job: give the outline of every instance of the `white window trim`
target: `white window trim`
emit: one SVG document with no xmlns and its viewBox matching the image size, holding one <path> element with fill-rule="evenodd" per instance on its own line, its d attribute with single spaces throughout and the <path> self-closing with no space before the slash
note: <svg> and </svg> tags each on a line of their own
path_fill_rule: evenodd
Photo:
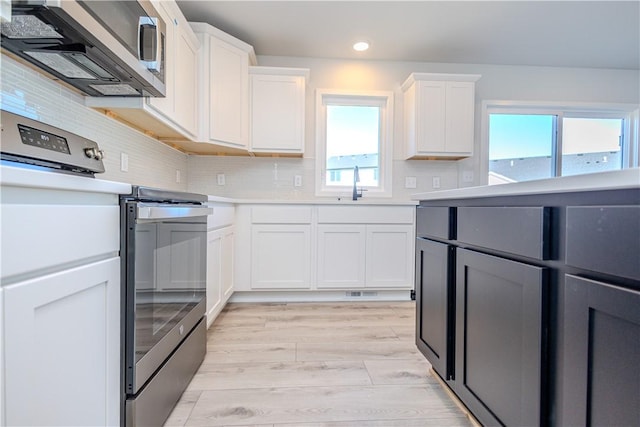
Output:
<svg viewBox="0 0 640 427">
<path fill-rule="evenodd" d="M 325 98 L 334 101 L 344 98 L 346 102 L 360 99 L 363 105 L 373 105 L 381 107 L 380 133 L 380 149 L 379 154 L 380 164 L 379 187 L 362 187 L 367 190 L 364 194 L 364 198 L 375 197 L 392 197 L 393 131 L 393 91 L 356 91 L 325 89 L 316 89 L 316 170 L 317 174 L 315 190 L 315 196 L 337 197 L 341 198 L 352 197 L 352 187 L 343 186 L 339 187 L 325 185 L 326 165 L 326 113 Z"/>
<path fill-rule="evenodd" d="M 488 185 L 489 159 L 489 115 L 493 113 L 516 114 L 539 114 L 556 115 L 560 117 L 600 117 L 623 118 L 625 123 L 623 146 L 623 169 L 637 167 L 640 163 L 639 138 L 640 114 L 639 104 L 589 103 L 539 102 L 492 100 L 484 100 L 482 104 L 480 153 L 479 158 L 480 185 Z M 556 131 L 561 134 L 562 130 L 561 120 Z"/>
</svg>

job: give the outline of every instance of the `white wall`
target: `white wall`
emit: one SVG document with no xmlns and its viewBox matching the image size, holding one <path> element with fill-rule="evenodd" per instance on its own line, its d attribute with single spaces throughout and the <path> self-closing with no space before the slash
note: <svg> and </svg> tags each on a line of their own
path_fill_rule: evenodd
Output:
<svg viewBox="0 0 640 427">
<path fill-rule="evenodd" d="M 0 97 L 0 104 L 2 108 L 16 113 L 26 115 L 51 125 L 96 141 L 106 154 L 104 161 L 106 173 L 97 175 L 97 178 L 177 190 L 187 190 L 187 155 L 180 152 L 97 111 L 84 106 L 84 97 L 41 74 L 2 54 L 1 58 Z M 129 155 L 129 172 L 120 172 L 120 154 L 123 152 Z M 176 169 L 181 171 L 181 183 L 176 183 Z"/>
<path fill-rule="evenodd" d="M 432 191 L 432 177 L 441 177 L 441 190 L 478 184 L 481 107 L 482 100 L 612 103 L 640 104 L 640 72 L 636 70 L 580 69 L 573 68 L 529 67 L 471 64 L 446 64 L 411 62 L 358 61 L 311 58 L 258 56 L 258 64 L 265 66 L 299 67 L 311 69 L 307 89 L 306 112 L 306 142 L 304 159 L 245 158 L 192 156 L 189 160 L 190 179 L 189 190 L 234 197 L 253 198 L 273 197 L 285 199 L 314 199 L 315 159 L 315 89 L 392 90 L 395 96 L 393 186 L 393 199 L 406 200 L 412 193 Z M 476 155 L 472 158 L 460 161 L 403 161 L 403 109 L 401 85 L 411 72 L 466 73 L 483 75 L 476 85 Z M 417 177 L 417 189 L 404 189 L 406 176 Z M 474 182 L 462 182 L 463 171 L 474 171 Z M 293 187 L 293 177 L 296 173 L 303 176 L 303 187 Z M 221 187 L 216 184 L 216 173 L 225 173 L 226 185 Z"/>
</svg>

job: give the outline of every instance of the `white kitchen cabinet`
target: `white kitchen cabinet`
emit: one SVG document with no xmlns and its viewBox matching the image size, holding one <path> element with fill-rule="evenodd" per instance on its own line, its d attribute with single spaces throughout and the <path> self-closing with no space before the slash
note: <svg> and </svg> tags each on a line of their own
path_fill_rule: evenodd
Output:
<svg viewBox="0 0 640 427">
<path fill-rule="evenodd" d="M 414 250 L 413 239 L 414 231 L 412 225 L 367 225 L 366 246 L 366 287 L 375 287 L 386 288 L 405 287 L 413 282 L 413 264 Z"/>
<path fill-rule="evenodd" d="M 317 230 L 318 235 L 317 278 L 317 288 L 360 288 L 365 286 L 366 240 L 366 225 L 318 225 Z"/>
<path fill-rule="evenodd" d="M 311 280 L 311 225 L 293 224 L 261 224 L 252 226 L 251 245 L 251 289 L 309 289 Z"/>
<path fill-rule="evenodd" d="M 402 86 L 404 97 L 404 127 L 407 159 L 458 159 L 472 156 L 474 147 L 475 83 L 481 75 L 412 73 Z"/>
<path fill-rule="evenodd" d="M 53 425 L 78 426 L 119 425 L 119 400 L 120 286 L 120 259 L 115 257 L 13 284 L 4 288 L 4 357 L 5 419 L 6 425 Z"/>
<path fill-rule="evenodd" d="M 200 43 L 175 1 L 154 1 L 154 5 L 166 24 L 165 45 L 165 74 L 166 96 L 134 98 L 126 97 L 85 97 L 86 106 L 107 110 L 124 120 L 161 139 L 170 141 L 197 140 L 199 132 L 198 101 L 199 96 L 197 76 L 197 65 Z"/>
<path fill-rule="evenodd" d="M 131 185 L 6 166 L 1 166 L 0 179 L 2 197 L 0 279 L 0 374 L 2 386 L 0 393 L 0 425 L 23 425 L 108 426 L 120 424 L 120 261 L 118 254 L 120 246 L 120 232 L 118 194 L 130 193 Z"/>
<path fill-rule="evenodd" d="M 199 69 L 198 86 L 201 94 L 200 105 L 200 131 L 199 142 L 209 143 L 224 147 L 247 150 L 249 141 L 249 65 L 255 65 L 255 55 L 251 46 L 205 23 L 190 23 L 201 43 L 202 48 L 199 57 Z"/>
<path fill-rule="evenodd" d="M 250 83 L 250 145 L 249 150 L 256 153 L 304 154 L 305 123 L 305 86 L 309 73 L 308 69 L 270 67 L 249 67 Z"/>
<path fill-rule="evenodd" d="M 224 307 L 234 290 L 234 265 L 235 259 L 234 255 L 235 229 L 234 225 L 235 219 L 235 206 L 229 203 L 211 202 L 207 205 L 213 209 L 213 213 L 208 217 L 206 282 L 206 305 L 207 327 L 211 326 L 215 319 Z"/>
</svg>

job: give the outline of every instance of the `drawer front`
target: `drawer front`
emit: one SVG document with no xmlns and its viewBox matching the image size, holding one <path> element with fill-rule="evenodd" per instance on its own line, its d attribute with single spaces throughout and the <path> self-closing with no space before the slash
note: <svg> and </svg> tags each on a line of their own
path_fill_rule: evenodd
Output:
<svg viewBox="0 0 640 427">
<path fill-rule="evenodd" d="M 640 280 L 640 206 L 613 206 L 607 207 L 593 206 L 567 207 L 566 226 L 566 263 L 572 266 L 633 279 Z"/>
<path fill-rule="evenodd" d="M 549 259 L 550 221 L 550 208 L 540 207 L 460 207 L 457 211 L 457 239 L 461 242 L 541 260 Z"/>
<path fill-rule="evenodd" d="M 228 204 L 222 204 L 210 203 L 207 205 L 213 209 L 213 214 L 209 215 L 207 222 L 208 229 L 213 229 L 233 225 L 235 216 L 235 206 Z"/>
<path fill-rule="evenodd" d="M 251 215 L 251 220 L 253 224 L 258 224 L 262 223 L 267 224 L 307 224 L 311 223 L 312 213 L 311 207 L 305 206 L 257 206 L 252 208 Z"/>
<path fill-rule="evenodd" d="M 2 250 L 1 269 L 3 278 L 75 262 L 84 259 L 116 254 L 120 248 L 120 219 L 118 206 L 52 205 L 16 205 L 2 205 Z M 16 224 L 26 224 L 23 228 Z"/>
<path fill-rule="evenodd" d="M 362 205 L 360 206 L 322 206 L 318 207 L 318 223 L 342 223 L 365 224 L 369 223 L 378 224 L 414 224 L 414 212 L 415 208 L 411 206 L 378 206 Z"/>
<path fill-rule="evenodd" d="M 451 239 L 455 238 L 453 231 L 455 226 L 455 220 L 454 216 L 455 208 L 445 207 L 424 207 L 418 206 L 416 212 L 416 231 L 417 237 L 434 237 L 442 239 Z"/>
</svg>

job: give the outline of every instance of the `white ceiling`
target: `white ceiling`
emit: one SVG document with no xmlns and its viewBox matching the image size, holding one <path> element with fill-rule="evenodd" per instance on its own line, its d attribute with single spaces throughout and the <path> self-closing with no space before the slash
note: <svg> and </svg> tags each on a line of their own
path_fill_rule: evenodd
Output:
<svg viewBox="0 0 640 427">
<path fill-rule="evenodd" d="M 188 21 L 206 22 L 252 45 L 258 55 L 295 56 L 326 58 L 355 58 L 400 61 L 603 68 L 640 70 L 640 1 L 376 1 L 209 1 L 177 0 Z M 365 53 L 355 53 L 350 46 L 359 39 L 367 39 L 372 47 Z"/>
</svg>

